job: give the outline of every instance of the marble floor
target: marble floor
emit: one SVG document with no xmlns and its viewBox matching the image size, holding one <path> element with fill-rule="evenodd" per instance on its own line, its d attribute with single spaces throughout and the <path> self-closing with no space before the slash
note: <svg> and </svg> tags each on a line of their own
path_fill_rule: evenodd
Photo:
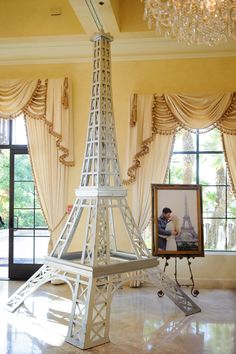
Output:
<svg viewBox="0 0 236 354">
<path fill-rule="evenodd" d="M 166 296 L 159 298 L 156 294 L 156 289 L 150 286 L 146 286 L 138 289 L 126 288 L 117 291 L 113 299 L 111 312 L 110 343 L 83 351 L 71 345 L 65 341 L 71 302 L 69 298 L 70 294 L 67 285 L 56 285 L 48 284 L 38 290 L 13 314 L 4 309 L 4 304 L 9 296 L 21 285 L 20 281 L 0 281 L 0 354 L 39 354 L 43 353 L 54 354 L 99 353 L 104 354 L 147 353 L 170 354 L 236 354 L 236 291 L 230 290 L 200 290 L 199 296 L 193 300 L 201 307 L 202 312 L 186 317 Z"/>
</svg>

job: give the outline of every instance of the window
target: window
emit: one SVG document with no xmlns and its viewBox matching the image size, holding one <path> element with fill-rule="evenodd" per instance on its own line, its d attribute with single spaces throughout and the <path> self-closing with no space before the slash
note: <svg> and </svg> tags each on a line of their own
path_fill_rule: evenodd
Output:
<svg viewBox="0 0 236 354">
<path fill-rule="evenodd" d="M 197 129 L 195 133 L 184 130 L 177 131 L 166 183 L 175 184 L 202 184 L 203 222 L 204 242 L 205 250 L 220 251 L 236 251 L 236 201 L 231 190 L 229 177 L 227 171 L 221 139 L 220 133 L 217 129 L 213 129 L 206 133 L 200 133 Z"/>
<path fill-rule="evenodd" d="M 18 264 L 20 263 L 29 264 L 43 263 L 43 258 L 47 253 L 47 248 L 49 237 L 49 233 L 47 225 L 40 206 L 34 182 L 27 146 L 27 138 L 24 117 L 21 116 L 12 120 L 8 120 L 0 119 L 0 215 L 3 216 L 5 233 L 3 229 L 2 231 L 7 249 L 8 247 L 8 228 L 11 242 L 9 257 L 11 263 Z M 6 259 L 6 250 L 4 255 L 0 253 L 0 258 Z"/>
</svg>

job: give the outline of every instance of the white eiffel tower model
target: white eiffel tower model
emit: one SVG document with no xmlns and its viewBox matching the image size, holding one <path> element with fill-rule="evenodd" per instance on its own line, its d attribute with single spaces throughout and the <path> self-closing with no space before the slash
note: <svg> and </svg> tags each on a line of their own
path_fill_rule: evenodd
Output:
<svg viewBox="0 0 236 354">
<path fill-rule="evenodd" d="M 93 37 L 94 47 L 92 94 L 86 146 L 80 185 L 76 192 L 77 198 L 67 221 L 50 256 L 45 257 L 44 265 L 9 298 L 6 306 L 8 310 L 13 311 L 21 305 L 27 297 L 48 281 L 58 279 L 65 281 L 70 287 L 72 294 L 72 305 L 66 341 L 82 349 L 90 348 L 105 343 L 109 341 L 109 328 L 111 301 L 114 292 L 123 282 L 139 276 L 137 270 L 144 270 L 143 272 L 150 281 L 163 289 L 170 298 L 186 315 L 201 311 L 199 307 L 171 280 L 157 267 L 158 263 L 156 258 L 152 257 L 143 240 L 126 201 L 126 191 L 122 185 L 117 151 L 112 101 L 110 45 L 113 37 L 102 32 Z M 117 210 L 121 217 L 134 252 L 133 257 L 117 251 L 113 216 Z M 82 215 L 86 214 L 87 218 L 83 248 L 78 260 L 69 260 L 67 252 L 73 238 L 77 237 L 76 232 L 82 222 L 81 219 Z"/>
</svg>

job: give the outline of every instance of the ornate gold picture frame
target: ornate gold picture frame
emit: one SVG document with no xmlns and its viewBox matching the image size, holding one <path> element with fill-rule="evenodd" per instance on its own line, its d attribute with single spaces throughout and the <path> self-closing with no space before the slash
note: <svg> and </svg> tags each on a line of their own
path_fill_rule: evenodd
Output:
<svg viewBox="0 0 236 354">
<path fill-rule="evenodd" d="M 178 185 L 156 184 L 152 184 L 152 254 L 155 256 L 161 256 L 165 257 L 169 256 L 178 257 L 191 256 L 189 257 L 204 256 L 203 230 L 202 213 L 202 200 L 201 185 Z"/>
</svg>

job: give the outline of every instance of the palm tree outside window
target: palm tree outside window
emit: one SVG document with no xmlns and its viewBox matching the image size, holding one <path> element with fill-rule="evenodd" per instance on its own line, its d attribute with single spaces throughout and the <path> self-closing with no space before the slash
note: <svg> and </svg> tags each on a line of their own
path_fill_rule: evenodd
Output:
<svg viewBox="0 0 236 354">
<path fill-rule="evenodd" d="M 217 129 L 213 129 L 203 134 L 197 130 L 192 132 L 181 129 L 176 135 L 166 183 L 173 184 L 202 184 L 203 223 L 205 250 L 212 251 L 236 251 L 236 201 L 233 195 L 227 170 L 220 133 Z"/>
</svg>

